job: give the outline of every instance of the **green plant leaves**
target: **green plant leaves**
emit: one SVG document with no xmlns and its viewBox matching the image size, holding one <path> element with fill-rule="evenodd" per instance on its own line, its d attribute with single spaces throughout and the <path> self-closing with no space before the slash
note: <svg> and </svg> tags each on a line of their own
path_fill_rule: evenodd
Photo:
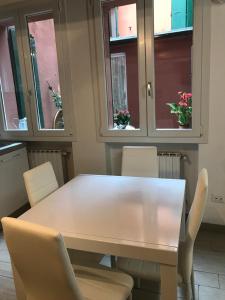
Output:
<svg viewBox="0 0 225 300">
<path fill-rule="evenodd" d="M 166 103 L 170 108 L 170 113 L 172 114 L 176 114 L 178 118 L 178 123 L 181 125 L 188 125 L 190 122 L 192 114 L 192 107 L 190 106 L 179 105 L 180 103 L 180 101 L 177 105 L 177 103 Z M 189 105 L 191 105 L 191 98 L 188 100 L 190 100 Z"/>
</svg>

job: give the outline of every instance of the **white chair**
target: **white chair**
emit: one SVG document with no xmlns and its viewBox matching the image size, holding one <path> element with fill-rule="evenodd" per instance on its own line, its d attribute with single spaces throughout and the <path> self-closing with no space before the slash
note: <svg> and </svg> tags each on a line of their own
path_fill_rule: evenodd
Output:
<svg viewBox="0 0 225 300">
<path fill-rule="evenodd" d="M 75 271 L 70 263 L 63 239 L 60 233 L 45 227 L 20 220 L 11 218 L 3 218 L 2 223 L 6 242 L 10 255 L 13 267 L 16 287 L 17 300 L 31 299 L 40 300 L 82 300 L 86 299 L 93 300 L 124 300 L 130 297 L 133 284 L 133 279 L 128 275 L 121 272 L 77 266 L 75 267 Z"/>
<path fill-rule="evenodd" d="M 50 194 L 59 188 L 59 186 L 52 166 L 51 162 L 46 162 L 30 170 L 26 171 L 23 175 L 26 189 L 28 197 L 31 207 L 33 207 Z M 69 252 L 70 259 L 73 264 L 86 265 L 93 265 L 91 264 L 97 265 L 101 260 L 103 256 L 102 254 L 87 252 L 76 250 L 68 249 L 68 254 Z"/>
<path fill-rule="evenodd" d="M 125 146 L 123 147 L 122 158 L 122 164 L 121 175 L 124 176 L 150 177 L 158 177 L 159 175 L 159 166 L 157 154 L 157 149 L 156 147 L 144 146 Z"/>
<path fill-rule="evenodd" d="M 32 207 L 53 192 L 58 189 L 59 186 L 56 177 L 51 163 L 50 162 L 46 162 L 30 170 L 26 171 L 23 175 L 26 189 L 28 197 L 31 207 Z"/>
<path fill-rule="evenodd" d="M 180 245 L 179 249 L 178 272 L 178 284 L 184 284 L 186 296 L 186 300 L 194 299 L 194 292 L 193 263 L 193 249 L 195 240 L 203 217 L 204 210 L 206 203 L 208 191 L 208 174 L 206 169 L 202 169 L 199 175 L 196 189 L 194 198 L 189 214 L 186 225 L 186 234 L 185 241 Z M 119 257 L 117 260 L 117 268 L 126 272 L 127 273 L 132 275 L 137 278 L 142 278 L 147 279 L 153 281 L 160 281 L 160 268 L 158 264 L 145 261 L 135 260 L 137 259 L 121 258 Z"/>
</svg>

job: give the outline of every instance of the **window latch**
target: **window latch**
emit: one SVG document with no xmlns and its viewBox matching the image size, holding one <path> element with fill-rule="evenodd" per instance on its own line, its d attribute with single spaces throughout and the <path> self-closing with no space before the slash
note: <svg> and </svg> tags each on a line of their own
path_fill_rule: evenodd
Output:
<svg viewBox="0 0 225 300">
<path fill-rule="evenodd" d="M 153 83 L 149 82 L 147 84 L 147 93 L 149 97 L 152 97 L 152 84 Z"/>
</svg>

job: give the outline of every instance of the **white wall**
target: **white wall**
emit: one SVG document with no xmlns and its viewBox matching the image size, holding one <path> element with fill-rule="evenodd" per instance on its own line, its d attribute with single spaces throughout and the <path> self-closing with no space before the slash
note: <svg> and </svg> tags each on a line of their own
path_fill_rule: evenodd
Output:
<svg viewBox="0 0 225 300">
<path fill-rule="evenodd" d="M 71 71 L 74 109 L 74 113 L 75 119 L 72 121 L 76 124 L 77 137 L 77 141 L 72 143 L 73 145 L 73 154 L 75 166 L 75 174 L 87 173 L 92 174 L 106 174 L 106 163 L 105 144 L 98 142 L 96 136 L 97 132 L 96 125 L 95 103 L 93 95 L 92 80 L 92 74 L 90 58 L 90 50 L 89 45 L 87 15 L 86 1 L 73 1 L 69 0 L 67 9 L 68 19 L 68 26 L 69 58 Z"/>
<path fill-rule="evenodd" d="M 210 69 L 210 85 L 209 122 L 209 137 L 208 144 L 202 145 L 199 146 L 199 169 L 206 167 L 209 173 L 209 197 L 204 220 L 205 222 L 225 225 L 225 204 L 217 204 L 211 202 L 211 195 L 213 194 L 225 196 L 225 4 L 219 5 L 211 4 L 211 30 Z"/>
</svg>

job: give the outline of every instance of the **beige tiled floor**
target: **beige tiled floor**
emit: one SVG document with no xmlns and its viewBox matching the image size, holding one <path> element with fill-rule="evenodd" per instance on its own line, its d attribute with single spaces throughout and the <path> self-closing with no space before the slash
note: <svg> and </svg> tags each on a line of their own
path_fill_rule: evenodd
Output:
<svg viewBox="0 0 225 300">
<path fill-rule="evenodd" d="M 194 263 L 196 295 L 196 300 L 225 300 L 225 233 L 209 232 L 201 231 L 198 236 L 195 244 L 194 259 Z M 16 300 L 9 255 L 4 241 L 1 234 L 0 237 L 0 300 Z M 141 289 L 134 289 L 133 294 L 133 299 L 136 300 L 159 300 L 158 287 L 144 280 L 141 285 Z M 183 293 L 182 289 L 178 289 L 178 299 L 182 299 Z"/>
</svg>

